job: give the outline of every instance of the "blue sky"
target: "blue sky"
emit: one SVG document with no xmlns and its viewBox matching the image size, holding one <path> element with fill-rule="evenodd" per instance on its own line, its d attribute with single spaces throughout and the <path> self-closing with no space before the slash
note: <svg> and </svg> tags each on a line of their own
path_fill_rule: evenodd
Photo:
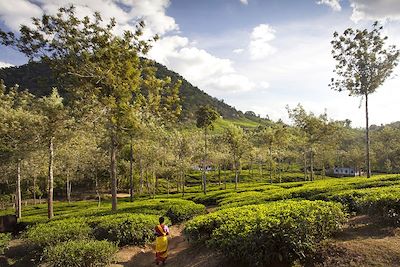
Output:
<svg viewBox="0 0 400 267">
<path fill-rule="evenodd" d="M 21 23 L 29 24 L 29 18 L 45 13 L 53 13 L 62 5 L 72 3 L 77 6 L 78 14 L 82 16 L 95 11 L 101 12 L 105 18 L 116 17 L 118 24 L 115 34 L 120 34 L 126 29 L 132 29 L 136 20 L 142 17 L 147 23 L 147 35 L 159 34 L 161 38 L 154 46 L 148 56 L 156 60 L 182 75 L 196 86 L 210 94 L 243 111 L 252 110 L 259 114 L 276 120 L 280 118 L 287 121 L 286 105 L 293 107 L 300 103 L 308 110 L 318 114 L 326 111 L 332 119 L 351 119 L 354 126 L 364 126 L 363 109 L 358 98 L 348 97 L 346 93 L 340 93 L 330 90 L 328 86 L 335 64 L 330 55 L 330 41 L 335 30 L 342 31 L 348 27 L 366 28 L 375 20 L 381 21 L 389 38 L 389 43 L 400 47 L 400 1 L 396 0 L 143 0 L 72 0 L 68 1 L 50 0 L 0 0 L 0 27 L 15 31 Z M 396 110 L 398 100 L 400 96 L 400 77 L 395 77 L 385 83 L 370 99 L 370 121 L 374 124 L 387 123 L 400 120 L 399 114 Z M 0 66 L 23 64 L 27 59 L 10 49 L 0 46 Z M 394 74 L 400 74 L 398 67 Z"/>
</svg>

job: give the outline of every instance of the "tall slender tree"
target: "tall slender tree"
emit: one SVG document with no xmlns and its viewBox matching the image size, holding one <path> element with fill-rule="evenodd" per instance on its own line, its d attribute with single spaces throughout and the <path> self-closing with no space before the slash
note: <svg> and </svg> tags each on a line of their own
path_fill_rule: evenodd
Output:
<svg viewBox="0 0 400 267">
<path fill-rule="evenodd" d="M 337 77 L 331 79 L 330 87 L 334 90 L 340 91 L 348 91 L 350 96 L 359 96 L 364 97 L 365 101 L 366 133 L 365 135 L 366 153 L 366 163 L 367 177 L 371 177 L 370 148 L 369 123 L 368 103 L 369 95 L 377 90 L 392 73 L 395 66 L 397 65 L 400 52 L 395 46 L 386 46 L 387 37 L 382 36 L 383 27 L 376 22 L 372 26 L 372 30 L 364 29 L 364 30 L 348 28 L 340 35 L 335 31 L 331 42 L 333 58 L 337 61 L 335 71 Z"/>
<path fill-rule="evenodd" d="M 42 138 L 43 142 L 47 144 L 48 154 L 48 188 L 47 192 L 48 200 L 48 218 L 50 219 L 54 217 L 53 206 L 54 184 L 54 146 L 56 139 L 64 134 L 64 130 L 67 126 L 71 122 L 66 109 L 63 103 L 63 99 L 58 93 L 57 89 L 53 89 L 53 90 L 50 96 L 46 96 L 41 98 L 38 105 L 42 116 L 43 116 L 42 134 Z"/>
<path fill-rule="evenodd" d="M 199 128 L 203 129 L 204 133 L 204 152 L 202 160 L 202 184 L 204 195 L 207 192 L 206 187 L 207 180 L 206 179 L 206 175 L 207 153 L 207 147 L 208 131 L 213 129 L 213 124 L 215 120 L 219 117 L 219 114 L 212 107 L 208 106 L 201 106 L 198 111 L 197 109 L 196 116 L 196 126 Z"/>
<path fill-rule="evenodd" d="M 241 160 L 246 149 L 250 148 L 249 147 L 247 143 L 243 129 L 239 127 L 234 125 L 230 125 L 225 131 L 224 134 L 224 138 L 229 148 L 229 151 L 232 157 L 234 169 L 235 169 L 235 190 L 237 190 L 238 186 L 239 178 L 239 174 L 241 166 Z"/>
</svg>

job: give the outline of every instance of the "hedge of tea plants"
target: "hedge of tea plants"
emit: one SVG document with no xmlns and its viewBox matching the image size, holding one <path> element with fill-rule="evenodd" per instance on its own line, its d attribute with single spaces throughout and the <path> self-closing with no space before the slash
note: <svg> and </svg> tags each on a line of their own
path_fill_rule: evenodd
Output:
<svg viewBox="0 0 400 267">
<path fill-rule="evenodd" d="M 221 251 L 230 258 L 244 263 L 249 266 L 262 266 L 267 263 L 282 262 L 290 263 L 299 259 L 304 259 L 305 255 L 311 253 L 319 242 L 326 238 L 339 229 L 341 225 L 345 220 L 342 204 L 322 201 L 304 201 L 287 201 L 223 209 L 209 214 L 196 217 L 186 224 L 185 232 L 190 240 L 204 243 L 211 247 Z"/>
<path fill-rule="evenodd" d="M 113 251 L 115 246 L 130 245 L 143 245 L 154 240 L 153 230 L 160 216 L 166 216 L 166 223 L 179 222 L 189 219 L 196 215 L 205 213 L 205 206 L 191 201 L 175 199 L 153 199 L 133 202 L 120 202 L 119 211 L 113 214 L 103 207 L 97 208 L 93 202 L 90 206 L 87 202 L 78 202 L 68 206 L 64 204 L 60 206 L 58 210 L 59 214 L 52 221 L 44 222 L 42 211 L 38 209 L 30 210 L 33 219 L 26 216 L 30 224 L 24 235 L 27 240 L 37 252 L 43 254 L 43 258 L 53 266 L 105 266 L 107 257 Z M 78 262 L 84 258 L 85 265 L 74 265 L 74 262 Z M 71 265 L 64 265 L 70 260 Z M 92 244 L 94 251 L 90 250 Z"/>
<path fill-rule="evenodd" d="M 118 249 L 116 245 L 107 241 L 87 240 L 77 240 L 75 241 L 71 241 L 60 243 L 47 249 L 45 253 L 49 266 L 60 267 L 98 267 L 110 265 L 114 260 L 114 256 Z"/>
</svg>

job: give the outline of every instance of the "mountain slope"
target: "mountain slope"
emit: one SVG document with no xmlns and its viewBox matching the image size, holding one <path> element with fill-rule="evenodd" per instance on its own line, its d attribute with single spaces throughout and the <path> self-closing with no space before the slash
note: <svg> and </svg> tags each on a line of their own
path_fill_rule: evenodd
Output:
<svg viewBox="0 0 400 267">
<path fill-rule="evenodd" d="M 174 82 L 179 79 L 182 81 L 182 85 L 180 89 L 180 96 L 182 100 L 182 106 L 183 110 L 182 115 L 182 119 L 193 119 L 198 108 L 203 105 L 209 105 L 215 108 L 224 118 L 231 119 L 238 119 L 246 117 L 248 119 L 257 121 L 261 120 L 258 117 L 248 116 L 239 111 L 220 100 L 212 97 L 197 87 L 194 86 L 177 73 L 170 70 L 158 63 L 154 63 L 158 70 L 156 74 L 159 78 L 163 78 L 169 76 Z M 20 66 L 0 69 L 0 79 L 4 80 L 7 87 L 17 84 L 19 85 L 21 89 L 27 89 L 32 93 L 40 96 L 49 94 L 49 93 L 53 87 L 57 87 L 57 82 L 52 76 L 50 68 L 46 65 L 42 63 L 30 63 Z M 64 91 L 60 90 L 61 95 L 65 95 Z"/>
</svg>

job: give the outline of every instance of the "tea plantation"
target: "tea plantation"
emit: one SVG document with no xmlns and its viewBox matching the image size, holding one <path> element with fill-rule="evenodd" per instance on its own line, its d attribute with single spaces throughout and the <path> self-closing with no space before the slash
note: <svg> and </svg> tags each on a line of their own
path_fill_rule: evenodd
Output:
<svg viewBox="0 0 400 267">
<path fill-rule="evenodd" d="M 230 184 L 226 190 L 223 185 L 213 184 L 205 196 L 198 187 L 189 188 L 185 195 L 178 194 L 164 195 L 151 199 L 138 198 L 131 202 L 120 198 L 118 212 L 111 213 L 111 204 L 107 201 L 98 206 L 96 201 L 56 202 L 54 219 L 47 221 L 46 205 L 29 205 L 23 208 L 23 217 L 19 222 L 21 232 L 12 239 L 22 239 L 38 256 L 35 264 L 45 263 L 51 266 L 105 266 L 114 262 L 116 252 L 123 246 L 141 246 L 152 243 L 154 239 L 153 228 L 157 224 L 159 216 L 166 216 L 168 224 L 185 224 L 184 237 L 193 245 L 199 244 L 221 252 L 226 258 L 247 266 L 273 266 L 278 263 L 289 266 L 295 263 L 300 264 L 317 249 L 318 244 L 340 231 L 348 218 L 358 214 L 366 214 L 379 218 L 382 222 L 396 226 L 400 223 L 400 175 L 380 175 L 369 179 L 361 177 L 351 178 L 335 178 L 303 182 L 276 183 L 272 184 L 256 182 L 242 183 L 236 192 Z M 0 234 L 0 252 L 6 250 L 11 236 L 7 234 Z M 12 210 L 5 210 L 0 214 L 11 214 Z"/>
</svg>

